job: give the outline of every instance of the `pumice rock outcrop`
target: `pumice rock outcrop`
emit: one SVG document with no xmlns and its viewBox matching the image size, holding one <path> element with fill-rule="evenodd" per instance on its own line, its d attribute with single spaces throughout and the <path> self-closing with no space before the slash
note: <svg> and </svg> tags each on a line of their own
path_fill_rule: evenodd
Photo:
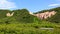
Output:
<svg viewBox="0 0 60 34">
<path fill-rule="evenodd" d="M 29 14 L 34 15 L 32 12 L 29 12 Z"/>
<path fill-rule="evenodd" d="M 10 15 L 9 11 L 6 15 L 8 17 L 9 17 L 13 16 L 14 12 L 13 11 Z"/>
<path fill-rule="evenodd" d="M 51 12 L 48 11 L 43 13 L 34 14 L 34 16 L 36 16 L 41 19 L 46 19 L 51 17 L 57 13 L 55 11 L 51 11 Z"/>
</svg>

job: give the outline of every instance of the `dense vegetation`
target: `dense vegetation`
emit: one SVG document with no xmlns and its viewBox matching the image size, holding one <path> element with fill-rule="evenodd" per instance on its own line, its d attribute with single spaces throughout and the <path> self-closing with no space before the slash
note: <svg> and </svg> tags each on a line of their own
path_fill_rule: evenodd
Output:
<svg viewBox="0 0 60 34">
<path fill-rule="evenodd" d="M 57 12 L 56 15 L 55 15 L 52 17 L 48 19 L 48 21 L 58 23 L 60 23 L 60 7 L 52 9 L 49 10 L 53 10 Z"/>
<path fill-rule="evenodd" d="M 0 10 L 0 17 L 2 21 L 3 22 L 6 23 L 7 22 L 8 23 L 12 21 L 22 22 L 23 24 L 23 22 L 26 23 L 33 23 L 37 21 L 40 21 L 40 19 L 39 19 L 35 16 L 29 14 L 29 11 L 25 9 L 20 9 L 22 10 L 19 9 L 17 10 L 10 11 L 8 10 Z M 12 17 L 8 17 L 5 15 L 9 12 L 10 13 L 14 12 L 14 15 Z M 5 21 L 5 22 L 4 22 L 4 21 Z"/>
<path fill-rule="evenodd" d="M 14 22 L 16 23 L 6 24 L 0 24 L 0 34 L 60 34 L 60 26 L 59 28 L 60 25 L 53 23 L 42 21 L 44 22 L 38 23 L 18 23 Z M 45 29 L 39 29 L 42 28 L 55 28 L 53 29 L 49 29 L 43 30 Z"/>
<path fill-rule="evenodd" d="M 60 7 L 56 7 L 58 8 L 54 8 L 47 10 L 43 10 L 35 13 L 35 14 L 40 13 L 42 13 L 47 11 L 51 12 L 49 11 L 56 11 L 57 12 L 56 15 L 52 16 L 52 17 L 47 19 L 47 21 L 58 23 L 60 23 Z"/>
<path fill-rule="evenodd" d="M 59 10 L 57 14 L 51 18 L 49 18 L 49 20 L 45 21 L 44 20 L 41 20 L 35 16 L 33 16 L 33 15 L 29 14 L 29 11 L 27 9 L 18 9 L 18 10 L 12 10 L 11 12 L 10 10 L 0 10 L 0 34 L 60 34 L 60 21 L 58 21 L 58 20 L 60 20 L 59 17 L 60 17 L 60 13 L 59 13 Z M 6 14 L 9 12 L 10 13 L 14 12 L 14 15 L 10 17 L 7 17 Z M 41 28 L 53 28 L 53 29 L 41 29 Z M 58 21 L 58 23 L 53 23 L 57 21 Z M 49 22 L 49 21 L 54 21 L 54 22 Z M 42 11 L 42 12 L 44 12 Z M 52 18 L 54 18 L 52 19 Z M 55 9 L 54 9 L 55 10 Z M 59 16 L 59 17 L 58 16 Z M 57 19 L 57 20 L 56 19 Z M 56 20 L 56 21 L 55 20 Z"/>
</svg>

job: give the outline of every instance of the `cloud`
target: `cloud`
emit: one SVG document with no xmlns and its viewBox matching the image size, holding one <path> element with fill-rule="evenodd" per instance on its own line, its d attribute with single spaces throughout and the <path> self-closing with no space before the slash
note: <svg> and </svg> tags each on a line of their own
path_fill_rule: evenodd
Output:
<svg viewBox="0 0 60 34">
<path fill-rule="evenodd" d="M 60 6 L 60 4 L 49 4 L 51 5 L 47 5 L 50 6 Z"/>
<path fill-rule="evenodd" d="M 0 0 L 0 9 L 6 9 L 17 8 L 14 2 L 12 2 L 5 0 Z"/>
</svg>

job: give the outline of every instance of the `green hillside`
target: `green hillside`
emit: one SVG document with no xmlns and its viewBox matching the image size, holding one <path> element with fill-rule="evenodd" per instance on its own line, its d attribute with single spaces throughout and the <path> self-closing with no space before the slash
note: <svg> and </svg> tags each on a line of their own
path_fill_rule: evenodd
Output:
<svg viewBox="0 0 60 34">
<path fill-rule="evenodd" d="M 4 20 L 0 22 L 4 22 L 3 21 L 10 23 L 8 22 L 14 21 L 21 22 L 24 23 L 22 22 L 27 23 L 32 23 L 38 21 L 39 21 L 41 20 L 36 17 L 32 15 L 30 15 L 28 10 L 26 9 L 20 9 L 22 10 L 19 9 L 17 10 L 12 10 L 14 11 L 6 10 L 0 10 L 0 17 L 1 19 L 0 20 Z M 9 17 L 9 15 L 7 18 L 6 14 L 8 13 L 12 14 L 10 13 L 14 12 L 13 16 Z"/>
<path fill-rule="evenodd" d="M 51 22 L 60 23 L 60 7 L 56 7 L 58 8 L 54 8 L 46 10 L 39 11 L 34 14 L 43 13 L 49 11 L 49 12 L 53 11 L 57 12 L 55 15 L 50 18 L 46 19 L 46 20 Z"/>
<path fill-rule="evenodd" d="M 30 14 L 29 15 L 29 11 L 26 9 L 22 9 L 14 10 L 10 11 L 12 10 L 0 10 L 0 34 L 60 34 L 60 21 L 59 16 L 60 18 L 60 13 L 59 9 L 56 8 L 54 8 L 54 11 L 56 9 L 57 13 L 56 15 L 52 16 L 53 17 L 46 19 L 48 20 L 42 20 L 39 18 L 37 18 L 37 17 Z M 51 29 L 43 29 L 45 28 L 53 28 Z M 14 11 L 14 13 L 11 17 L 11 15 Z M 41 11 L 44 12 L 46 11 Z M 40 13 L 39 11 L 38 13 Z M 51 8 L 51 10 L 52 10 L 52 9 Z M 7 16 L 7 14 L 8 14 L 8 15 Z M 56 22 L 56 23 L 55 24 L 55 22 Z"/>
</svg>

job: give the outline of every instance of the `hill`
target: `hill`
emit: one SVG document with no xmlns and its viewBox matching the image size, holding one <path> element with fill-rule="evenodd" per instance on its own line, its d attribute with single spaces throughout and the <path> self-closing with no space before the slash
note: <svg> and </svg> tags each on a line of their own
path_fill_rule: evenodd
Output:
<svg viewBox="0 0 60 34">
<path fill-rule="evenodd" d="M 51 22 L 59 23 L 60 22 L 60 7 L 54 8 L 48 10 L 43 10 L 35 13 L 35 15 L 40 15 L 41 13 L 45 13 L 45 14 L 43 14 L 41 16 L 43 16 L 44 19 Z M 49 14 L 51 14 L 51 16 L 49 17 Z M 45 15 L 46 15 L 46 17 L 47 19 L 45 19 Z M 50 13 L 51 11 L 52 13 Z M 39 17 L 39 16 L 36 16 Z M 55 11 L 53 12 L 53 11 Z M 56 13 L 56 14 L 55 13 Z M 47 15 L 46 14 L 47 14 Z M 55 15 L 54 14 L 55 14 Z M 44 15 L 44 16 L 43 15 Z M 48 16 L 48 17 L 47 17 Z M 40 19 L 41 19 L 41 18 Z"/>
<path fill-rule="evenodd" d="M 39 19 L 35 16 L 31 15 L 27 9 L 20 9 L 16 10 L 11 10 L 13 11 L 7 10 L 0 10 L 0 19 L 2 24 L 2 22 L 6 23 L 15 22 L 13 21 L 24 23 L 33 23 L 37 21 L 40 21 L 40 19 Z"/>
<path fill-rule="evenodd" d="M 43 19 L 42 21 L 41 18 L 37 18 L 36 14 L 33 14 L 26 9 L 18 9 L 18 10 L 12 10 L 12 11 L 11 10 L 0 10 L 0 34 L 60 34 L 60 20 L 59 20 L 59 17 L 60 17 L 60 11 L 57 12 L 57 9 L 56 12 L 54 11 L 51 12 L 54 13 L 54 16 L 51 17 L 51 18 L 47 18 L 47 19 L 45 19 L 45 20 Z M 39 13 L 45 13 L 46 11 L 45 12 L 43 11 Z M 47 12 L 49 14 L 51 11 Z M 53 22 L 56 22 L 56 23 L 53 23 Z M 56 20 L 56 21 L 53 20 Z M 52 20 L 52 19 L 54 19 Z M 51 21 L 49 22 L 49 21 Z M 37 13 L 38 14 L 38 13 Z M 57 18 L 58 18 L 58 19 Z M 56 20 L 57 19 L 57 20 Z M 59 21 L 58 20 L 59 20 Z M 57 21 L 57 22 L 56 22 Z M 58 22 L 59 22 L 59 23 Z"/>
</svg>

